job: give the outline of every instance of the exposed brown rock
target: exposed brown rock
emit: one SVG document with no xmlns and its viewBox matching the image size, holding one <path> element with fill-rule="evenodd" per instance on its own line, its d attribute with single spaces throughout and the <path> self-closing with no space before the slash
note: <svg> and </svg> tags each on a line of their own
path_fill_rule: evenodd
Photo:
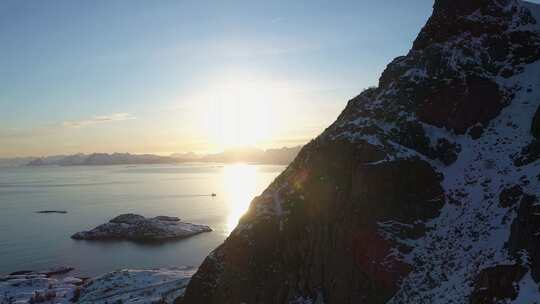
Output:
<svg viewBox="0 0 540 304">
<path fill-rule="evenodd" d="M 488 268 L 481 271 L 476 280 L 473 293 L 470 298 L 470 304 L 495 304 L 502 300 L 515 300 L 518 294 L 518 290 L 515 285 L 523 278 L 527 271 L 525 267 L 515 264 L 517 265 L 500 265 Z"/>
<path fill-rule="evenodd" d="M 531 125 L 531 133 L 536 139 L 540 139 L 540 106 L 536 111 L 532 122 Z"/>
<path fill-rule="evenodd" d="M 489 80 L 476 77 L 470 77 L 463 81 L 457 80 L 447 84 L 441 84 L 428 96 L 421 102 L 417 114 L 422 121 L 441 127 L 445 127 L 453 130 L 457 133 L 462 134 L 469 128 L 479 123 L 486 123 L 495 117 L 505 105 L 504 96 L 497 84 Z"/>
<path fill-rule="evenodd" d="M 506 188 L 502 191 L 501 192 L 499 196 L 499 205 L 504 208 L 506 208 L 511 207 L 515 205 L 519 202 L 523 195 L 523 190 L 521 186 L 519 185 L 515 185 L 508 188 Z"/>
<path fill-rule="evenodd" d="M 538 234 L 540 231 L 540 206 L 537 197 L 525 193 L 522 198 L 520 204 L 517 217 L 512 224 L 510 237 L 507 244 L 510 252 L 519 257 L 521 250 L 526 250 L 530 260 L 531 273 L 533 278 L 536 282 L 540 282 L 540 242 L 538 242 Z"/>
</svg>

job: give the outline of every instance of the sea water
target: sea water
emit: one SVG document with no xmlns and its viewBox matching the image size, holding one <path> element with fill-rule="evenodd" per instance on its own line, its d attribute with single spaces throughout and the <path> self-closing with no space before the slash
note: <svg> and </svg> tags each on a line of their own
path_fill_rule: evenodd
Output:
<svg viewBox="0 0 540 304">
<path fill-rule="evenodd" d="M 228 236 L 241 216 L 247 209 L 253 197 L 261 193 L 285 167 L 272 165 L 220 164 L 183 164 L 177 165 L 95 166 L 57 166 L 0 168 L 0 275 L 21 270 L 39 270 L 59 266 L 75 266 L 77 275 L 92 276 L 120 268 L 149 268 L 179 266 L 199 266 L 203 259 Z M 182 240 L 160 243 L 135 243 L 127 241 L 80 241 L 69 239 L 77 231 L 88 230 L 122 213 L 135 213 L 150 217 L 161 215 L 176 216 L 187 222 L 208 225 L 215 231 L 198 235 Z M 39 210 L 52 210 L 67 211 L 67 214 L 38 214 Z"/>
</svg>

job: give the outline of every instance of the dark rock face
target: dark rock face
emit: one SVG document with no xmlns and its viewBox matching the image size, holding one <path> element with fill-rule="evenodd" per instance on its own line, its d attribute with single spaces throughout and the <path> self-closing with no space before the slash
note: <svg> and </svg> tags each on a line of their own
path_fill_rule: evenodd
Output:
<svg viewBox="0 0 540 304">
<path fill-rule="evenodd" d="M 519 290 L 517 288 L 517 283 L 523 278 L 527 271 L 527 269 L 520 265 L 500 265 L 482 270 L 478 276 L 470 301 L 471 304 L 489 304 L 504 300 L 515 300 L 519 294 Z"/>
<path fill-rule="evenodd" d="M 536 297 L 532 292 L 524 296 L 515 286 L 539 284 L 537 233 L 540 229 L 535 217 L 540 211 L 531 198 L 539 194 L 535 184 L 539 163 L 531 131 L 531 122 L 540 102 L 540 93 L 537 89 L 527 92 L 521 88 L 540 88 L 540 27 L 535 18 L 540 15 L 540 7 L 515 0 L 437 0 L 434 7 L 434 12 L 407 55 L 394 59 L 381 76 L 378 87 L 366 90 L 350 101 L 335 122 L 318 137 L 303 148 L 295 160 L 262 195 L 254 199 L 248 212 L 227 240 L 206 258 L 187 288 L 182 303 L 395 303 L 487 303 L 491 300 Z M 522 255 L 525 251 L 531 263 Z"/>
<path fill-rule="evenodd" d="M 496 8 L 500 5 L 495 1 L 485 0 L 471 0 L 473 1 L 461 0 L 456 1 L 448 0 L 439 0 L 435 1 L 433 14 L 414 43 L 414 49 L 422 49 L 434 43 L 442 43 L 447 41 L 451 38 L 459 35 L 465 32 L 469 32 L 473 35 L 477 35 L 485 31 L 503 31 L 506 27 L 505 23 L 498 24 L 496 27 L 489 26 L 493 24 L 480 23 L 462 18 L 471 14 L 478 10 L 482 11 L 489 14 L 488 10 L 493 9 L 495 10 L 496 15 L 502 15 L 502 11 Z M 465 23 L 456 23 L 456 19 L 463 21 Z M 505 3 L 510 2 L 506 0 L 501 3 L 502 7 Z"/>
<path fill-rule="evenodd" d="M 470 14 L 479 9 L 485 9 L 491 5 L 493 1 L 485 0 L 440 0 L 436 0 L 434 6 L 434 13 L 443 13 L 445 12 L 452 15 L 463 14 Z M 508 3 L 508 1 L 505 2 Z"/>
<path fill-rule="evenodd" d="M 517 166 L 523 166 L 528 165 L 540 159 L 540 140 L 533 140 L 531 143 L 524 147 L 521 151 L 514 159 L 514 164 Z"/>
<path fill-rule="evenodd" d="M 532 142 L 522 149 L 521 153 L 517 154 L 514 158 L 514 162 L 516 166 L 522 166 L 530 164 L 534 162 L 540 158 L 540 108 L 539 106 L 535 113 L 531 123 L 530 130 L 531 134 L 536 138 Z"/>
<path fill-rule="evenodd" d="M 498 115 L 505 104 L 503 94 L 497 84 L 492 81 L 485 79 L 473 77 L 468 77 L 463 81 L 459 80 L 451 83 L 439 83 L 433 90 L 424 100 L 419 102 L 418 117 L 425 122 L 440 127 L 446 127 L 453 130 L 457 133 L 462 134 L 469 128 L 479 123 L 485 124 Z"/>
<path fill-rule="evenodd" d="M 484 128 L 480 125 L 474 125 L 469 131 L 469 135 L 470 135 L 472 139 L 476 140 L 480 138 L 482 135 L 484 131 Z"/>
<path fill-rule="evenodd" d="M 523 195 L 523 190 L 521 186 L 519 185 L 514 185 L 514 186 L 507 188 L 504 189 L 501 193 L 499 197 L 499 205 L 504 208 L 506 208 L 514 206 L 519 203 L 519 202 Z"/>
<path fill-rule="evenodd" d="M 531 195 L 524 195 L 520 203 L 517 217 L 512 224 L 510 237 L 508 241 L 508 247 L 511 253 L 519 256 L 521 250 L 525 250 L 529 257 L 533 277 L 537 282 L 540 281 L 540 242 L 538 242 L 538 234 L 540 231 L 540 206 L 536 197 Z"/>
<path fill-rule="evenodd" d="M 428 163 L 420 160 L 402 160 L 376 164 L 384 155 L 368 144 L 332 143 L 317 140 L 304 148 L 301 155 L 275 184 L 252 204 L 263 207 L 272 204 L 273 191 L 283 197 L 283 213 L 289 214 L 284 221 L 257 215 L 252 209 L 242 220 L 238 229 L 217 249 L 205 261 L 192 281 L 184 299 L 188 303 L 287 303 L 301 296 L 316 297 L 315 289 L 325 290 L 325 298 L 332 303 L 352 303 L 361 298 L 368 302 L 381 303 L 387 301 L 397 289 L 401 280 L 410 270 L 410 264 L 387 258 L 397 244 L 376 232 L 381 229 L 405 239 L 414 239 L 422 236 L 425 228 L 421 221 L 437 216 L 444 200 L 439 176 Z M 242 225 L 252 225 L 249 231 L 242 232 Z M 289 185 L 276 189 L 277 183 L 284 183 Z M 403 246 L 398 249 L 405 252 L 410 249 Z M 216 284 L 214 288 L 208 288 L 208 284 Z M 386 223 L 382 229 L 380 223 Z"/>
<path fill-rule="evenodd" d="M 531 126 L 531 133 L 536 139 L 540 139 L 540 107 L 536 110 Z"/>
</svg>

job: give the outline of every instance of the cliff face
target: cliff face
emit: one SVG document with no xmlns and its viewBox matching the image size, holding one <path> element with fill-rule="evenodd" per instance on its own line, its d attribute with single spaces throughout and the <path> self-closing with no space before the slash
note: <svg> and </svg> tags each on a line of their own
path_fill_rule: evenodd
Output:
<svg viewBox="0 0 540 304">
<path fill-rule="evenodd" d="M 540 9 L 537 5 L 515 0 L 437 0 L 431 17 L 406 56 L 397 58 L 383 71 L 378 88 L 369 89 L 350 101 L 338 119 L 321 135 L 303 148 L 295 160 L 262 195 L 254 199 L 249 210 L 227 240 L 207 257 L 190 283 L 181 303 L 494 303 L 501 301 L 532 303 L 539 300 L 540 262 L 540 206 L 538 202 L 540 171 L 540 26 Z"/>
</svg>

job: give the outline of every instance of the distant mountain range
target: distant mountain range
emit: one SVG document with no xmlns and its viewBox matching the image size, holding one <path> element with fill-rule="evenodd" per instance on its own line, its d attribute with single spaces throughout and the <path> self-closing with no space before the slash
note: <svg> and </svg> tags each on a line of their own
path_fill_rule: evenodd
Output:
<svg viewBox="0 0 540 304">
<path fill-rule="evenodd" d="M 35 157 L 19 157 L 15 158 L 0 158 L 0 168 L 10 167 L 23 166 L 27 164 L 35 159 Z"/>
<path fill-rule="evenodd" d="M 267 164 L 276 164 L 285 165 L 291 162 L 296 156 L 301 148 L 301 146 L 294 147 L 286 147 L 279 149 L 271 149 L 265 150 L 254 148 L 245 148 L 231 149 L 220 153 L 203 155 L 191 152 L 185 153 L 176 153 L 169 156 L 163 156 L 148 154 L 112 153 L 113 154 L 102 153 L 85 154 L 81 153 L 70 155 L 59 155 L 43 157 L 3 158 L 0 159 L 0 167 L 29 166 L 91 166 L 114 165 L 143 164 L 166 164 L 188 162 L 215 162 L 226 163 L 241 162 Z"/>
<path fill-rule="evenodd" d="M 205 155 L 200 158 L 199 161 L 208 162 L 220 162 L 224 163 L 241 162 L 276 164 L 280 164 L 285 165 L 290 163 L 296 156 L 302 147 L 303 146 L 297 146 L 293 147 L 286 147 L 278 149 L 270 149 L 264 150 L 253 148 L 229 149 L 221 153 Z"/>
<path fill-rule="evenodd" d="M 94 153 L 92 154 L 79 154 L 64 156 L 54 156 L 37 158 L 26 164 L 29 166 L 39 166 L 54 165 L 67 166 L 82 165 L 86 166 L 109 165 L 134 164 L 149 164 L 172 163 L 179 162 L 175 158 L 148 154 L 142 154 L 142 155 L 126 153 L 114 153 L 110 154 L 104 153 Z"/>
</svg>

